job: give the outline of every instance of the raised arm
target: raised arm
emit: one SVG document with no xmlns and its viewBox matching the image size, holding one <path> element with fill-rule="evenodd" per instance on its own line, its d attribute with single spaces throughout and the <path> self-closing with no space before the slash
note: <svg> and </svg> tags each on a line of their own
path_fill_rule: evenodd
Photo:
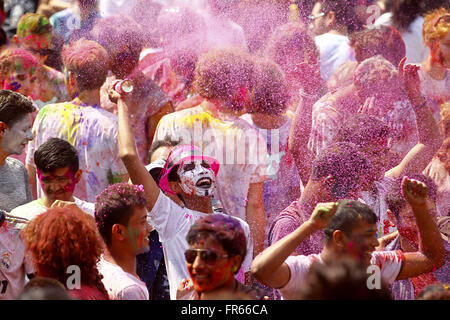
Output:
<svg viewBox="0 0 450 320">
<path fill-rule="evenodd" d="M 138 157 L 134 137 L 129 120 L 129 113 L 127 105 L 123 98 L 117 93 L 111 90 L 110 91 L 110 97 L 113 99 L 117 99 L 118 115 L 118 137 L 119 155 L 127 170 L 133 184 L 143 185 L 146 198 L 148 205 L 148 209 L 151 210 L 156 202 L 158 198 L 160 191 L 159 187 L 156 184 L 152 177 Z"/>
<path fill-rule="evenodd" d="M 442 238 L 438 228 L 433 218 L 430 214 L 427 204 L 427 187 L 422 182 L 404 177 L 402 183 L 402 190 L 405 198 L 411 207 L 414 214 L 419 232 L 419 252 L 404 253 L 405 257 L 402 268 L 396 280 L 406 279 L 417 276 L 421 274 L 430 272 L 441 267 L 444 263 L 445 259 L 445 250 Z"/>
<path fill-rule="evenodd" d="M 423 171 L 431 160 L 442 144 L 442 138 L 439 132 L 439 129 L 427 103 L 420 90 L 420 79 L 417 71 L 419 67 L 412 65 L 408 65 L 404 66 L 405 59 L 403 59 L 399 66 L 399 76 L 402 80 L 405 86 L 406 91 L 415 113 L 419 139 L 418 143 L 409 151 L 399 165 L 387 171 L 385 175 L 392 178 L 396 178 L 413 173 L 419 173 Z"/>
<path fill-rule="evenodd" d="M 266 249 L 263 253 L 257 256 L 254 260 L 251 267 L 251 271 L 254 277 L 266 285 L 275 288 L 282 288 L 287 284 L 290 278 L 290 271 L 288 265 L 284 262 L 293 252 L 298 246 L 303 241 L 314 233 L 324 228 L 328 225 L 335 213 L 337 208 L 337 203 L 319 203 L 314 210 L 309 220 L 305 222 L 293 232 Z"/>
</svg>

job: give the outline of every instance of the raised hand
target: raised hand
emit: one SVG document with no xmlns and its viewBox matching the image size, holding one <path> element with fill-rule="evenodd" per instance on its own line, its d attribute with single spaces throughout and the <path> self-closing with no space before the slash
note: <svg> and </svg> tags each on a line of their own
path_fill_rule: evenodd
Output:
<svg viewBox="0 0 450 320">
<path fill-rule="evenodd" d="M 411 179 L 405 176 L 402 181 L 402 192 L 404 197 L 409 204 L 413 207 L 426 205 L 426 201 L 428 192 L 428 188 L 424 183 L 414 179 Z"/>
<path fill-rule="evenodd" d="M 365 114 L 377 117 L 381 119 L 382 118 L 386 115 L 386 111 L 375 104 L 375 97 L 368 97 L 365 101 L 363 105 L 358 109 L 358 113 Z"/>
<path fill-rule="evenodd" d="M 406 57 L 400 61 L 398 68 L 398 73 L 400 81 L 402 82 L 405 88 L 407 94 L 413 106 L 418 106 L 422 105 L 425 101 L 421 93 L 420 78 L 418 74 L 419 66 L 414 65 L 410 64 L 405 65 Z"/>
<path fill-rule="evenodd" d="M 322 229 L 326 227 L 328 225 L 335 214 L 337 210 L 338 204 L 337 202 L 331 202 L 327 203 L 318 203 L 315 208 L 309 220 L 317 229 Z"/>
</svg>

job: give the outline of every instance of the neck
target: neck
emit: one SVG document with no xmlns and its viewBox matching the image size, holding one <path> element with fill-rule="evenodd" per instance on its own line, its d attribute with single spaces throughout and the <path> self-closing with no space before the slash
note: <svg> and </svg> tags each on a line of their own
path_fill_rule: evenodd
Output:
<svg viewBox="0 0 450 320">
<path fill-rule="evenodd" d="M 428 75 L 432 78 L 436 80 L 442 80 L 445 78 L 447 69 L 440 64 L 435 58 L 434 59 L 430 53 L 427 60 L 423 63 L 423 66 Z"/>
<path fill-rule="evenodd" d="M 52 204 L 56 201 L 58 200 L 54 199 L 54 200 L 49 199 L 44 193 L 44 195 L 41 199 L 45 207 L 50 208 L 51 208 Z M 76 201 L 75 200 L 73 196 L 70 196 L 72 197 L 68 200 L 66 201 L 72 202 Z"/>
<path fill-rule="evenodd" d="M 94 90 L 87 90 L 80 92 L 80 94 L 72 100 L 72 103 L 75 104 L 80 105 L 85 104 L 91 106 L 96 105 L 100 105 L 100 92 L 99 88 Z"/>
<path fill-rule="evenodd" d="M 105 249 L 104 254 L 104 259 L 109 262 L 116 265 L 120 266 L 124 271 L 138 277 L 136 270 L 136 255 L 129 250 L 123 250 L 124 248 L 119 247 L 115 246 L 111 246 Z"/>
<path fill-rule="evenodd" d="M 6 160 L 6 158 L 11 154 L 6 153 L 1 147 L 0 149 L 0 165 L 4 165 Z M 1 138 L 0 141 L 1 143 Z"/>
<path fill-rule="evenodd" d="M 263 129 L 276 129 L 281 127 L 286 121 L 286 119 L 284 115 L 269 115 L 260 113 L 256 113 L 251 115 L 253 121 L 256 126 Z"/>
<path fill-rule="evenodd" d="M 234 293 L 235 290 L 238 285 L 237 281 L 235 280 L 234 276 L 230 276 L 228 280 L 223 284 L 219 287 L 207 292 L 197 292 L 200 301 L 201 300 L 217 300 L 217 298 L 222 296 L 224 294 L 230 293 Z"/>
<path fill-rule="evenodd" d="M 201 196 L 188 197 L 184 196 L 183 199 L 185 203 L 186 208 L 190 209 L 191 210 L 198 211 L 204 213 L 208 213 L 208 214 L 213 212 L 212 207 L 211 197 L 210 196 L 206 196 L 200 197 Z"/>
</svg>

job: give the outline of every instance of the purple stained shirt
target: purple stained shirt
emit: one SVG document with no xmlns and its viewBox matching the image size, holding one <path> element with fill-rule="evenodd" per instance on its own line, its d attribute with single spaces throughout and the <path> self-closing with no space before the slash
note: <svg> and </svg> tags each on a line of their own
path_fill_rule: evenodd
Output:
<svg viewBox="0 0 450 320">
<path fill-rule="evenodd" d="M 271 226 L 269 233 L 269 241 L 271 245 L 291 233 L 309 219 L 311 212 L 305 212 L 299 209 L 298 201 L 294 201 L 277 216 Z M 297 247 L 292 255 L 303 255 L 318 254 L 322 251 L 323 245 L 323 232 L 317 232 L 306 239 Z"/>
</svg>

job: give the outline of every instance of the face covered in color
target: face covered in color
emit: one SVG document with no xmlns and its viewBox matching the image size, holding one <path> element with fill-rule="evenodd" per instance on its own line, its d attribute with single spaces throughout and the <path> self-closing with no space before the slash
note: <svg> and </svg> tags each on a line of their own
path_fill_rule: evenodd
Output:
<svg viewBox="0 0 450 320">
<path fill-rule="evenodd" d="M 2 85 L 4 90 L 9 90 L 17 92 L 22 94 L 26 96 L 30 96 L 34 89 L 36 77 L 35 76 L 36 70 L 36 66 L 31 63 L 27 62 L 23 59 L 17 58 L 11 66 L 8 74 Z"/>
<path fill-rule="evenodd" d="M 32 122 L 31 115 L 27 114 L 20 119 L 14 123 L 1 134 L 1 147 L 4 152 L 11 154 L 20 155 L 25 147 L 29 141 L 33 140 L 34 136 L 31 130 L 32 126 Z"/>
<path fill-rule="evenodd" d="M 188 160 L 184 161 L 180 164 L 177 172 L 179 176 L 180 180 L 180 186 L 185 193 L 190 195 L 203 196 L 210 196 L 215 186 L 215 177 L 214 173 L 211 168 L 209 163 L 205 160 L 197 159 L 192 160 Z"/>
<path fill-rule="evenodd" d="M 134 213 L 130 218 L 126 227 L 128 240 L 135 254 L 140 254 L 148 252 L 150 250 L 149 241 L 149 235 L 151 228 L 147 220 L 147 212 L 146 208 L 140 207 L 134 207 Z"/>
<path fill-rule="evenodd" d="M 72 201 L 73 194 L 76 185 L 79 180 L 79 174 L 74 174 L 69 167 L 65 167 L 61 168 L 58 168 L 50 172 L 43 172 L 37 169 L 37 174 L 43 191 L 47 198 L 52 202 L 57 200 L 66 201 Z"/>
<path fill-rule="evenodd" d="M 186 265 L 194 286 L 194 289 L 198 292 L 207 292 L 221 287 L 233 278 L 234 276 L 233 268 L 237 268 L 232 260 L 227 254 L 220 243 L 219 243 L 212 237 L 210 236 L 205 239 L 198 240 L 190 245 L 188 250 L 185 251 Z"/>
<path fill-rule="evenodd" d="M 357 259 L 366 265 L 370 265 L 371 256 L 375 249 L 379 244 L 377 237 L 377 228 L 376 224 L 372 224 L 365 221 L 361 220 L 358 226 L 353 229 L 349 235 L 345 235 L 345 253 Z"/>
</svg>

